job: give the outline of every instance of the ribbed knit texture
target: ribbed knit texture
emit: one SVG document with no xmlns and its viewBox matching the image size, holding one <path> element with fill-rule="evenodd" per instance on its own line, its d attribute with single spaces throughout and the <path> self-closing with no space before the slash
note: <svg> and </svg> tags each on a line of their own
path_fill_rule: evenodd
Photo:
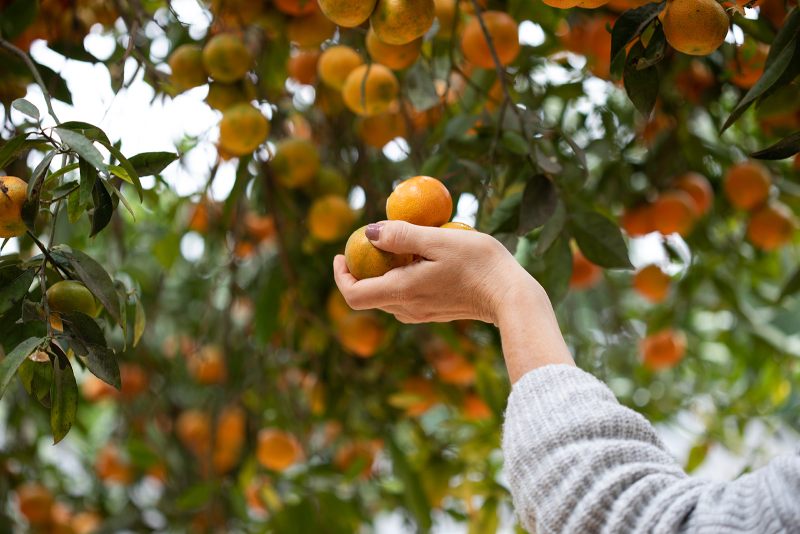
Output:
<svg viewBox="0 0 800 534">
<path fill-rule="evenodd" d="M 525 529 L 538 534 L 555 533 L 759 533 L 800 533 L 800 454 L 776 458 L 765 467 L 725 484 L 690 478 L 667 452 L 652 426 L 641 415 L 619 404 L 608 387 L 592 376 L 572 366 L 551 365 L 529 372 L 513 386 L 506 411 L 503 440 L 506 470 L 517 515 Z"/>
</svg>

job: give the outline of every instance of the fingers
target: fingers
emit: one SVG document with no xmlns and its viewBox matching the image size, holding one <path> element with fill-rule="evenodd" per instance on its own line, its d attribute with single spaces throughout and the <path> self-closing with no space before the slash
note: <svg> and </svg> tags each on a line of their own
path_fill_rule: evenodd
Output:
<svg viewBox="0 0 800 534">
<path fill-rule="evenodd" d="M 356 280 L 348 270 L 343 256 L 339 255 L 334 260 L 334 276 L 337 284 L 348 305 L 352 308 L 358 310 L 377 308 L 383 309 L 394 306 L 402 306 L 408 303 L 411 296 L 407 288 L 414 287 L 415 281 L 424 277 L 426 268 L 432 263 L 423 260 L 391 270 L 383 276 L 361 280 Z"/>
<path fill-rule="evenodd" d="M 366 234 L 374 246 L 386 251 L 401 254 L 415 254 L 430 259 L 448 240 L 453 238 L 452 235 L 437 228 L 418 226 L 402 221 L 385 221 L 368 225 Z"/>
</svg>

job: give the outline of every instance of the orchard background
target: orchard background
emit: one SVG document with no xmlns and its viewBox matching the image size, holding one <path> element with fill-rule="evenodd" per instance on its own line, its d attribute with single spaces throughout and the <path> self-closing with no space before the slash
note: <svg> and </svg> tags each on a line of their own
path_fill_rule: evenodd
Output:
<svg viewBox="0 0 800 534">
<path fill-rule="evenodd" d="M 794 1 L 774 0 L 718 4 L 712 0 L 576 2 L 529 0 L 302 1 L 0 0 L 0 101 L 3 105 L 0 157 L 0 384 L 0 532 L 193 531 L 353 532 L 361 528 L 485 532 L 515 529 L 498 442 L 508 385 L 496 329 L 476 322 L 404 326 L 385 314 L 350 310 L 333 284 L 330 262 L 353 230 L 385 217 L 385 198 L 402 179 L 425 174 L 443 180 L 458 207 L 456 219 L 498 237 L 548 290 L 577 363 L 607 382 L 621 400 L 653 421 L 687 470 L 726 479 L 753 468 L 798 436 L 800 397 L 800 251 L 796 218 L 800 205 L 800 13 Z M 79 100 L 78 70 L 120 97 L 143 89 L 158 112 L 138 115 L 116 110 L 92 125 L 71 102 Z M 135 152 L 152 137 L 183 129 L 191 129 L 157 151 Z M 109 136 L 104 130 L 136 132 L 142 139 Z"/>
</svg>

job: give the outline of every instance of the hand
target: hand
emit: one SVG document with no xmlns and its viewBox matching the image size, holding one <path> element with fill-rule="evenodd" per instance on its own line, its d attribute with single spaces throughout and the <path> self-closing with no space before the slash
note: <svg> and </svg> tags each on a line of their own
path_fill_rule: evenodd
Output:
<svg viewBox="0 0 800 534">
<path fill-rule="evenodd" d="M 339 255 L 334 260 L 334 273 L 337 284 L 349 305 L 355 309 L 378 308 L 394 315 L 400 321 L 406 323 L 441 322 L 464 319 L 475 319 L 497 324 L 500 309 L 509 294 L 522 284 L 529 286 L 533 280 L 497 240 L 486 234 L 463 230 L 417 226 L 401 221 L 388 221 L 367 226 L 367 236 L 376 247 L 390 252 L 416 255 L 422 258 L 407 266 L 393 269 L 383 276 L 358 281 L 347 271 L 344 256 Z"/>
</svg>

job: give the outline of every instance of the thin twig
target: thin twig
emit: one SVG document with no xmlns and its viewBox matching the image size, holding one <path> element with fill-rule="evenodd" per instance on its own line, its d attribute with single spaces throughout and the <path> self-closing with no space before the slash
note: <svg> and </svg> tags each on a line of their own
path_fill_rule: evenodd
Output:
<svg viewBox="0 0 800 534">
<path fill-rule="evenodd" d="M 51 97 L 42 77 L 33 61 L 28 54 L 10 42 L 0 37 L 0 47 L 4 48 L 9 51 L 18 56 L 23 60 L 41 89 L 43 94 L 48 111 L 58 126 L 61 124 L 52 106 Z"/>
</svg>

